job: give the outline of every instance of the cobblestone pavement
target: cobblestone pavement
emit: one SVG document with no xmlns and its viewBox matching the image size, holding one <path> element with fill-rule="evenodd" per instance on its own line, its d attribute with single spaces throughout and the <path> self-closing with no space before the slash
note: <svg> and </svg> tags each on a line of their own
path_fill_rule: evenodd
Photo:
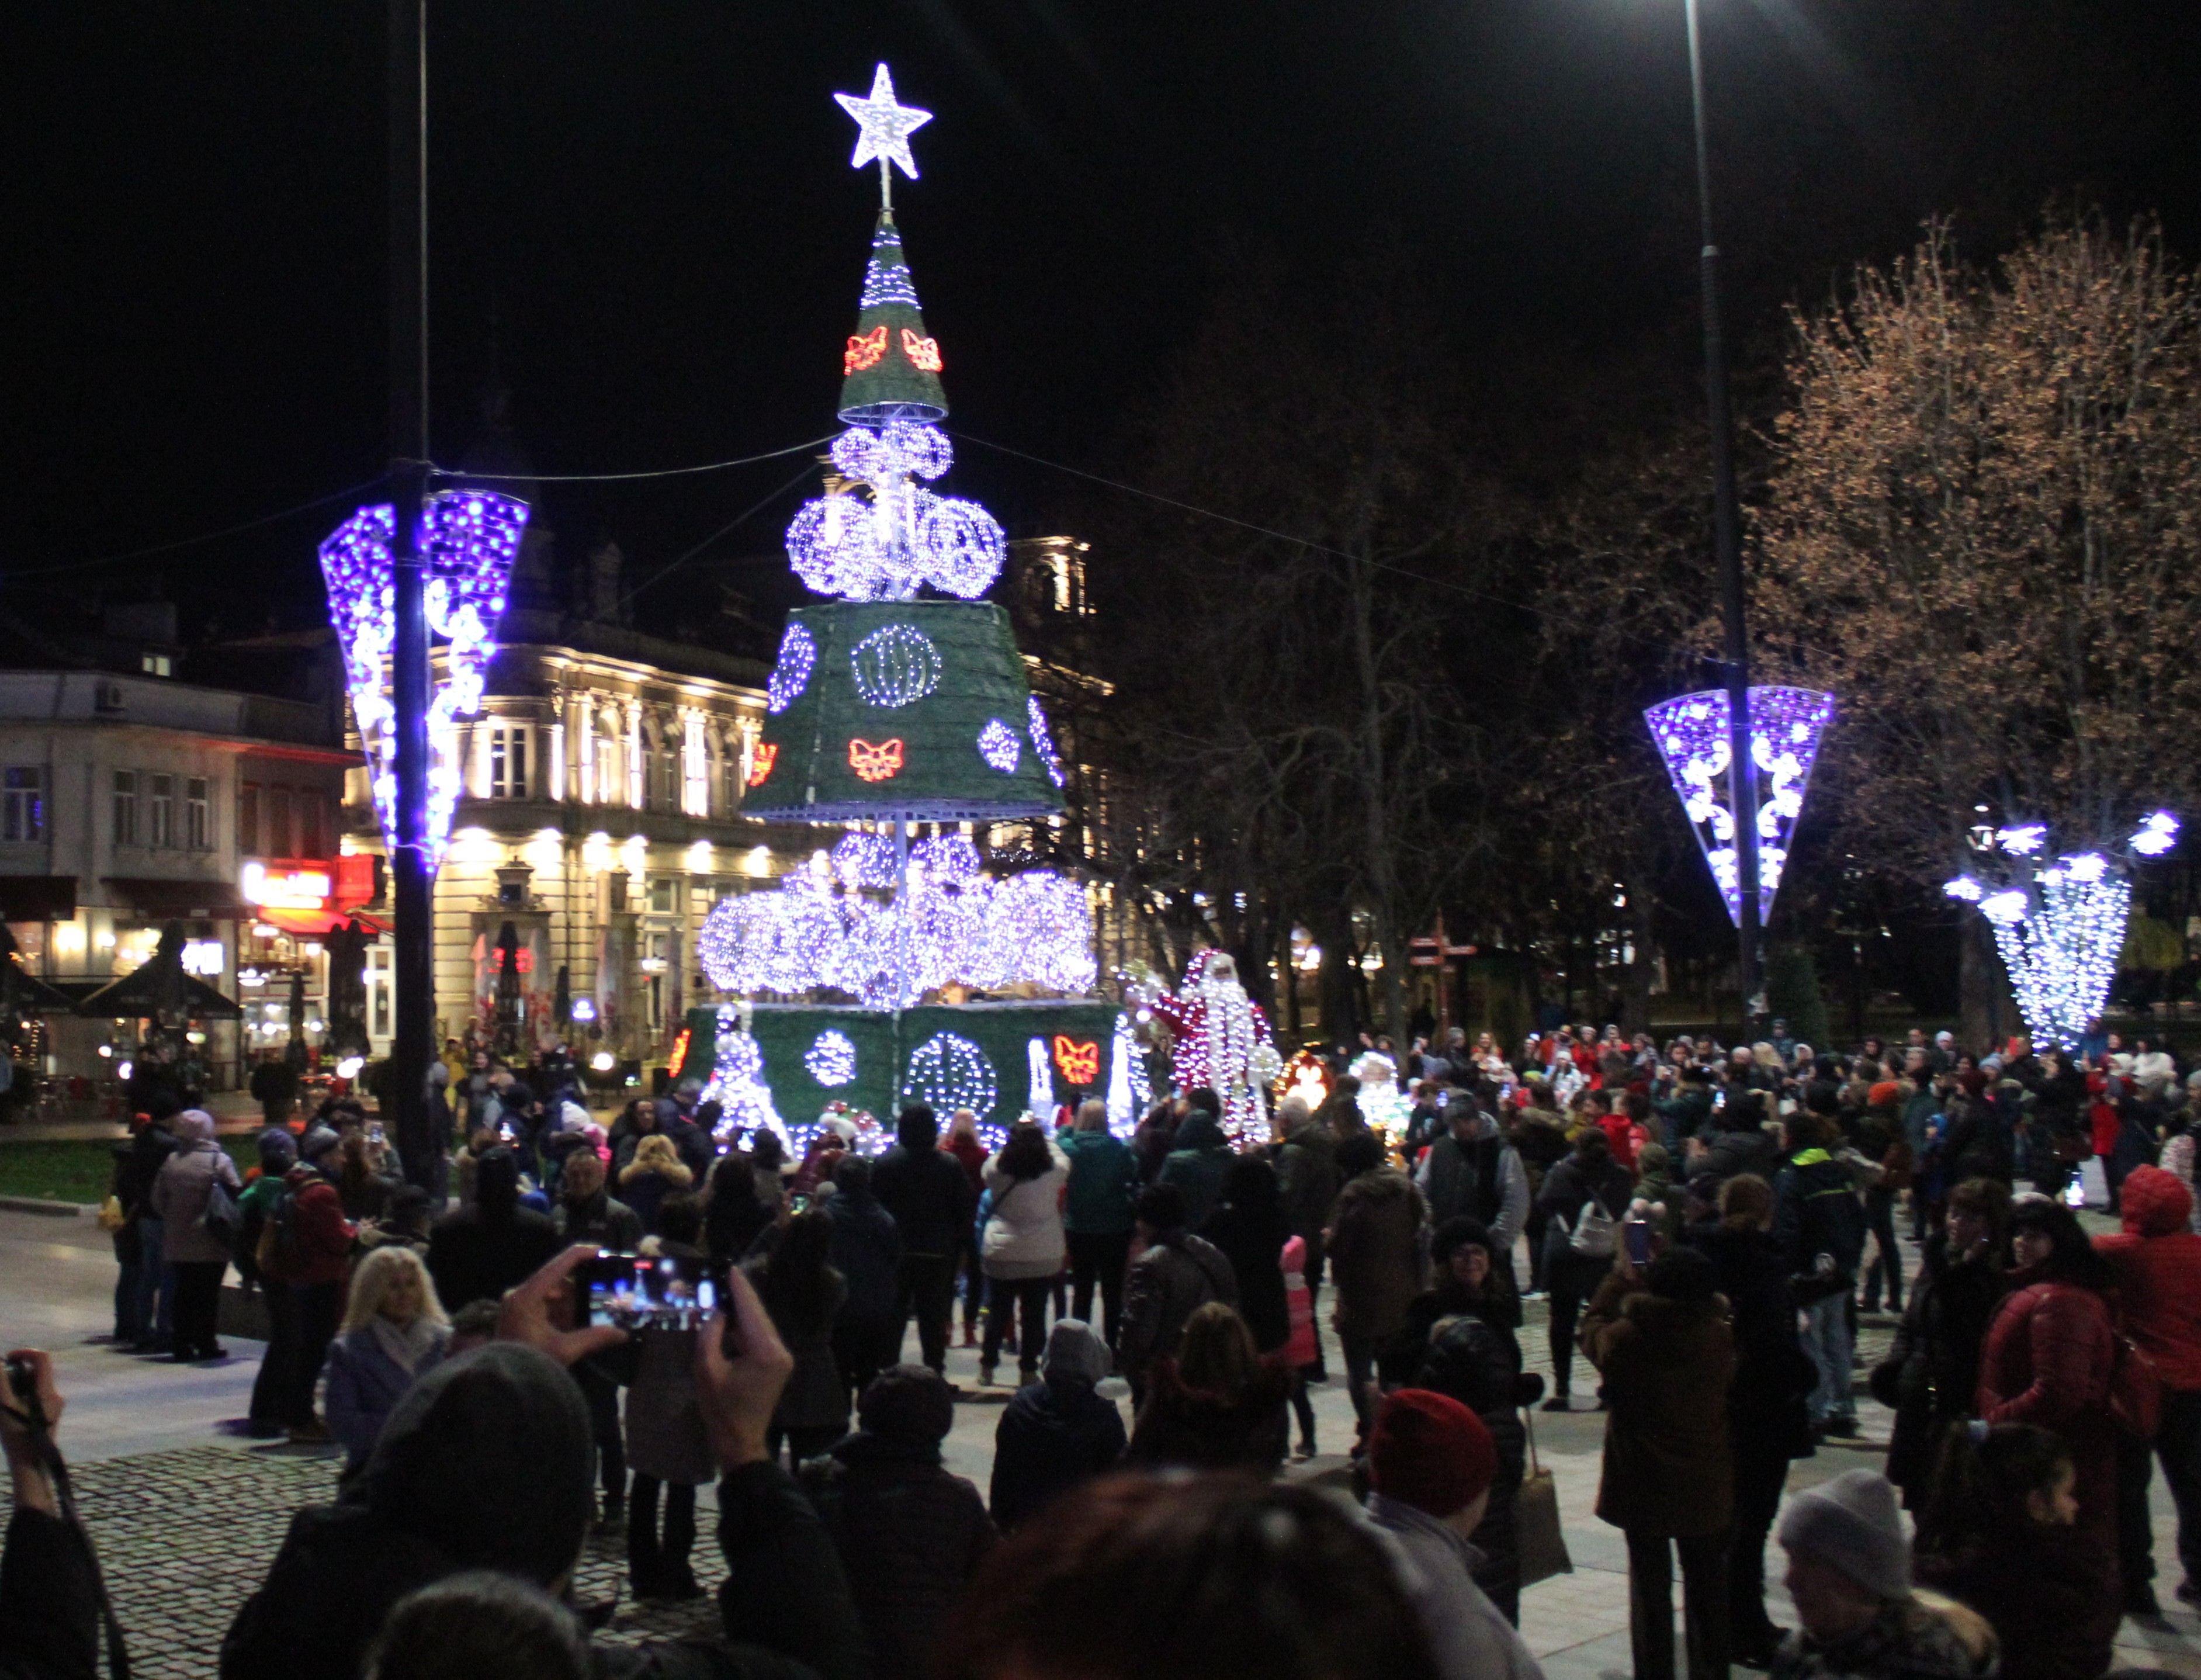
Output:
<svg viewBox="0 0 2201 1680">
<path fill-rule="evenodd" d="M 84 1466 L 74 1476 L 80 1512 L 91 1534 L 132 1653 L 133 1672 L 153 1680 L 201 1680 L 216 1672 L 221 1640 L 238 1607 L 260 1584 L 297 1507 L 332 1499 L 340 1459 L 332 1454 L 281 1447 L 249 1450 L 208 1445 Z M 625 1597 L 624 1530 L 592 1531 L 576 1577 L 576 1595 L 584 1600 L 620 1599 L 619 1612 L 598 1638 L 623 1645 L 650 1638 L 711 1637 L 719 1629 L 715 1600 L 639 1603 Z M 712 1521 L 705 1523 L 693 1560 L 699 1581 L 713 1593 L 725 1574 Z"/>
</svg>

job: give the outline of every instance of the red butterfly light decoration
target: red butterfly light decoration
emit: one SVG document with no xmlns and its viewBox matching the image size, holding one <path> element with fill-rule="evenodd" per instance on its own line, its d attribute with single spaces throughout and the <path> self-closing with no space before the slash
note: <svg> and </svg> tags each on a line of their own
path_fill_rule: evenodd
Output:
<svg viewBox="0 0 2201 1680">
<path fill-rule="evenodd" d="M 931 338 L 920 338 L 911 329 L 905 327 L 901 332 L 901 348 L 905 355 L 913 366 L 921 371 L 936 373 L 941 371 L 942 363 L 936 340 Z"/>
<path fill-rule="evenodd" d="M 1100 1049 L 1097 1041 L 1075 1041 L 1066 1036 L 1057 1034 L 1052 1042 L 1054 1061 L 1066 1081 L 1073 1086 L 1088 1086 L 1096 1082 L 1099 1072 Z"/>
<path fill-rule="evenodd" d="M 903 767 L 903 741 L 896 737 L 877 745 L 858 738 L 851 738 L 848 747 L 848 763 L 859 778 L 868 783 L 891 778 Z"/>
<path fill-rule="evenodd" d="M 849 337 L 844 354 L 844 376 L 868 369 L 877 365 L 887 352 L 888 326 L 883 322 L 868 333 Z M 905 328 L 905 339 L 910 336 Z"/>
<path fill-rule="evenodd" d="M 774 767 L 779 749 L 778 743 L 759 743 L 754 749 L 751 766 L 747 777 L 747 785 L 751 788 L 760 786 L 770 776 Z"/>
</svg>

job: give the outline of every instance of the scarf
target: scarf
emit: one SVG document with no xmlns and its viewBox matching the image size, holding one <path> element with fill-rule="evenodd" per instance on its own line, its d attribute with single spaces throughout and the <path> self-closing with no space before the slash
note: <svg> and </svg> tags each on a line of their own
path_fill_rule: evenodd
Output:
<svg viewBox="0 0 2201 1680">
<path fill-rule="evenodd" d="M 370 1325 L 378 1345 L 385 1355 L 409 1374 L 417 1374 L 423 1360 L 441 1348 L 449 1337 L 449 1329 L 424 1314 L 418 1315 L 407 1325 L 400 1326 L 379 1313 Z"/>
</svg>

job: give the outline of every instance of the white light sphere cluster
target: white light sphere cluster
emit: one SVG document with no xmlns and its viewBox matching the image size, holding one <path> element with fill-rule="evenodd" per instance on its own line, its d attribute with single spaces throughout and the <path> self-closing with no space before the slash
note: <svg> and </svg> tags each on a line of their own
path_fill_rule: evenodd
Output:
<svg viewBox="0 0 2201 1680">
<path fill-rule="evenodd" d="M 831 455 L 836 470 L 870 493 L 830 495 L 807 502 L 787 529 L 786 544 L 795 573 L 813 591 L 854 601 L 909 600 L 922 585 L 966 599 L 977 597 L 997 579 L 1006 557 L 1006 534 L 987 510 L 975 502 L 936 495 L 915 481 L 936 479 L 953 461 L 947 435 L 930 425 L 894 420 L 880 427 L 853 426 L 835 441 Z"/>
</svg>

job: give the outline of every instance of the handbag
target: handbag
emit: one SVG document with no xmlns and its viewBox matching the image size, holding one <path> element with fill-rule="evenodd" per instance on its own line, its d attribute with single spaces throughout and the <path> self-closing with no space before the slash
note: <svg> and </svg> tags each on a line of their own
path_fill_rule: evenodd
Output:
<svg viewBox="0 0 2201 1680">
<path fill-rule="evenodd" d="M 1517 1547 L 1520 1585 L 1523 1588 L 1563 1572 L 1572 1572 L 1573 1565 L 1562 1532 L 1554 1477 L 1538 1460 L 1530 1413 L 1523 1412 L 1529 1457 L 1529 1470 L 1522 1481 L 1516 1500 Z"/>
<path fill-rule="evenodd" d="M 1582 1209 L 1570 1238 L 1570 1245 L 1576 1253 L 1593 1259 L 1611 1259 L 1617 1248 L 1617 1220 L 1604 1209 L 1600 1200 L 1594 1195 Z"/>
<path fill-rule="evenodd" d="M 120 1231 L 129 1222 L 119 1195 L 109 1195 L 99 1207 L 97 1223 L 101 1230 L 110 1233 Z"/>
<path fill-rule="evenodd" d="M 206 1235 L 226 1248 L 233 1247 L 238 1232 L 241 1213 L 236 1198 L 224 1182 L 217 1176 L 210 1180 L 204 1207 L 198 1222 L 200 1228 Z"/>
</svg>

